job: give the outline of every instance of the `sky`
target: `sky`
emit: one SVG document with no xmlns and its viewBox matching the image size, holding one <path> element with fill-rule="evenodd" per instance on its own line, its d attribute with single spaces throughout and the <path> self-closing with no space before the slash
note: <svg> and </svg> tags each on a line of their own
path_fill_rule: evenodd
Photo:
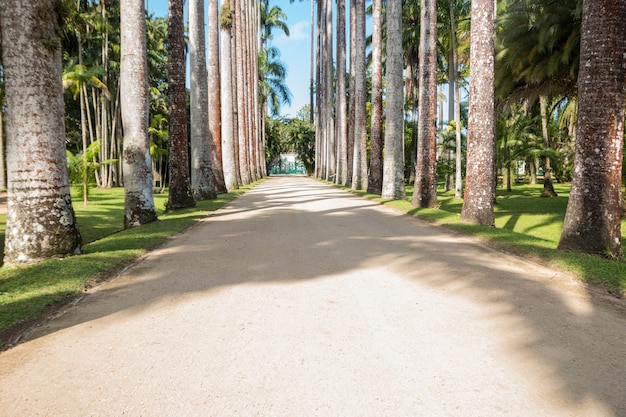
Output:
<svg viewBox="0 0 626 417">
<path fill-rule="evenodd" d="M 284 116 L 295 117 L 296 113 L 305 105 L 309 103 L 310 63 L 310 0 L 295 0 L 292 4 L 287 0 L 270 0 L 270 6 L 276 5 L 281 8 L 286 15 L 290 33 L 289 37 L 284 36 L 281 31 L 275 31 L 271 44 L 281 50 L 281 59 L 288 69 L 287 84 L 292 94 L 292 100 L 291 105 L 282 105 L 281 112 Z M 156 16 L 167 16 L 167 0 L 146 0 L 148 10 Z M 186 14 L 187 1 L 184 8 Z"/>
</svg>

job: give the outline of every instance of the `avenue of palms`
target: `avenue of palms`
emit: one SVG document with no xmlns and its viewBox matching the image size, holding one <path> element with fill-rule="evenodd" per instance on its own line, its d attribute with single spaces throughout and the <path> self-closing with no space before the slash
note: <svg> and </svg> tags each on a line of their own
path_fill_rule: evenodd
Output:
<svg viewBox="0 0 626 417">
<path fill-rule="evenodd" d="M 0 90 L 2 137 L 9 205 L 5 249 L 5 264 L 24 263 L 81 252 L 81 241 L 69 196 L 70 181 L 81 181 L 85 205 L 90 187 L 125 187 L 126 195 L 125 227 L 134 227 L 157 220 L 152 193 L 159 188 L 169 190 L 168 209 L 175 210 L 253 182 L 267 174 L 267 163 L 281 152 L 291 150 L 310 160 L 312 176 L 393 199 L 406 199 L 405 185 L 415 185 L 411 203 L 419 207 L 438 207 L 437 190 L 444 182 L 463 199 L 462 221 L 492 227 L 497 183 L 512 187 L 512 178 L 543 181 L 545 198 L 555 195 L 553 182 L 573 182 L 560 249 L 622 258 L 621 223 L 624 213 L 623 125 L 624 119 L 624 18 L 623 1 L 603 0 L 601 9 L 590 2 L 542 0 L 505 1 L 469 0 L 423 0 L 420 7 L 410 0 L 342 1 L 320 0 L 312 4 L 312 106 L 313 120 L 283 120 L 278 113 L 281 105 L 291 100 L 279 51 L 270 42 L 275 32 L 289 33 L 286 13 L 268 1 L 220 0 L 183 2 L 171 0 L 168 19 L 145 15 L 142 0 L 98 1 L 63 0 L 63 11 L 51 1 L 37 5 L 51 13 L 38 13 L 36 25 L 27 17 L 37 12 L 7 0 L 0 11 L 1 39 L 17 39 L 2 43 Z M 67 170 L 66 151 L 83 158 L 82 175 Z M 443 120 L 439 94 L 448 85 L 449 116 Z M 184 6 L 189 8 L 188 47 L 182 19 Z M 185 49 L 190 52 L 190 80 L 185 79 Z M 95 142 L 100 147 L 97 157 L 86 152 Z M 373 13 L 374 28 L 368 27 L 366 13 Z M 48 28 L 42 39 L 36 27 Z M 272 132 L 280 132 L 287 140 L 277 139 Z M 37 132 L 28 126 L 44 126 Z M 366 40 L 375 28 L 370 45 Z M 210 22 L 203 20 L 207 8 Z"/>
</svg>

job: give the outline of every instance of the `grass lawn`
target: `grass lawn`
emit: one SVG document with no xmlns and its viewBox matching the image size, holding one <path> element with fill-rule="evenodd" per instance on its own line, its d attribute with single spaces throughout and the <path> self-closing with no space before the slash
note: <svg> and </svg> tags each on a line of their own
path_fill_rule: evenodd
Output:
<svg viewBox="0 0 626 417">
<path fill-rule="evenodd" d="M 159 218 L 156 222 L 126 231 L 122 230 L 124 197 L 122 188 L 90 190 L 90 200 L 86 208 L 81 199 L 73 194 L 74 207 L 84 244 L 83 255 L 45 261 L 37 264 L 12 268 L 0 268 L 0 348 L 15 331 L 45 316 L 46 312 L 78 296 L 86 289 L 128 264 L 148 250 L 162 243 L 170 236 L 182 231 L 252 187 L 254 184 L 229 193 L 220 195 L 215 200 L 199 202 L 196 208 L 165 213 L 166 194 L 155 194 L 154 199 Z M 0 215 L 0 241 L 3 247 L 6 216 Z"/>
<path fill-rule="evenodd" d="M 130 230 L 122 231 L 123 205 L 123 189 L 91 190 L 89 205 L 84 207 L 80 198 L 74 195 L 74 205 L 84 244 L 84 254 L 63 259 L 51 260 L 28 266 L 13 268 L 0 268 L 0 348 L 16 330 L 45 316 L 46 312 L 78 296 L 86 289 L 166 240 L 168 236 L 180 232 L 250 188 L 255 184 L 230 193 L 221 195 L 216 200 L 199 202 L 196 208 L 165 213 L 166 194 L 155 194 L 155 203 L 160 221 Z M 582 280 L 605 289 L 620 298 L 626 292 L 626 262 L 555 250 L 561 231 L 570 186 L 556 183 L 557 198 L 540 198 L 542 185 L 517 185 L 511 193 L 499 189 L 496 210 L 496 228 L 490 228 L 465 224 L 458 221 L 463 200 L 455 199 L 453 191 L 439 193 L 440 208 L 436 209 L 418 209 L 409 205 L 413 187 L 407 187 L 407 199 L 400 201 L 383 200 L 378 196 L 359 191 L 354 193 L 435 223 L 479 238 L 489 245 L 574 274 Z M 0 215 L 0 246 L 4 241 L 5 215 Z M 625 246 L 626 223 L 622 223 L 622 241 Z"/>
<path fill-rule="evenodd" d="M 413 190 L 412 186 L 407 187 L 407 199 L 399 201 L 384 200 L 377 195 L 368 194 L 360 191 L 352 191 L 360 195 L 448 228 L 477 237 L 492 247 L 530 259 L 536 262 L 569 272 L 583 281 L 603 289 L 620 298 L 626 293 L 626 262 L 569 252 L 556 250 L 561 232 L 570 189 L 569 184 L 555 184 L 555 189 L 559 196 L 555 198 L 540 198 L 543 184 L 535 185 L 522 184 L 514 186 L 511 192 L 498 188 L 495 212 L 496 228 L 484 227 L 466 224 L 459 221 L 459 216 L 462 206 L 462 200 L 454 198 L 454 191 L 446 191 L 440 190 L 438 194 L 439 209 L 420 209 L 409 205 Z M 626 248 L 626 220 L 622 220 L 622 246 Z"/>
</svg>

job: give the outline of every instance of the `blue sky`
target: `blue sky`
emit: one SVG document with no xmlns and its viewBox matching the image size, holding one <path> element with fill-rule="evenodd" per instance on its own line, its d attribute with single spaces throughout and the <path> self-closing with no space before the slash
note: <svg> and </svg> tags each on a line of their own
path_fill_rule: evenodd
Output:
<svg viewBox="0 0 626 417">
<path fill-rule="evenodd" d="M 287 84 L 292 93 L 292 101 L 291 106 L 283 106 L 281 113 L 293 117 L 303 106 L 309 103 L 310 53 L 310 0 L 295 0 L 292 4 L 287 0 L 270 0 L 270 5 L 278 5 L 287 16 L 287 21 L 290 31 L 290 36 L 286 37 L 280 32 L 275 33 L 271 43 L 281 50 L 281 60 L 286 64 L 288 71 Z M 167 0 L 146 0 L 147 5 L 150 12 L 157 16 L 167 16 Z"/>
</svg>

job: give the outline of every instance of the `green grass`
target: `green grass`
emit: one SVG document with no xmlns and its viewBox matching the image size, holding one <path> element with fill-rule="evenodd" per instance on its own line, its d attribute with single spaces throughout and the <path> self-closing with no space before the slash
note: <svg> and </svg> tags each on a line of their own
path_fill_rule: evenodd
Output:
<svg viewBox="0 0 626 417">
<path fill-rule="evenodd" d="M 159 221 L 126 231 L 122 230 L 124 197 L 122 189 L 91 190 L 89 206 L 84 207 L 80 198 L 73 197 L 78 224 L 85 243 L 82 255 L 44 261 L 33 265 L 10 268 L 6 267 L 0 269 L 0 348 L 16 328 L 43 317 L 47 311 L 80 295 L 83 291 L 163 242 L 170 236 L 182 231 L 252 187 L 254 184 L 229 193 L 220 195 L 215 200 L 199 202 L 196 208 L 179 210 L 166 213 L 164 209 L 168 194 L 155 194 L 155 204 L 159 217 Z M 4 242 L 5 215 L 0 218 L 0 241 Z"/>
<path fill-rule="evenodd" d="M 571 273 L 582 281 L 601 288 L 618 297 L 622 298 L 626 292 L 626 262 L 577 253 L 556 250 L 561 232 L 570 189 L 569 185 L 555 184 L 555 188 L 559 196 L 555 198 L 540 198 L 543 185 L 532 185 L 524 184 L 515 186 L 511 193 L 501 189 L 497 189 L 497 204 L 495 208 L 495 228 L 472 225 L 460 222 L 459 217 L 462 206 L 462 200 L 454 198 L 454 191 L 439 191 L 438 196 L 439 207 L 435 209 L 427 209 L 417 208 L 410 205 L 413 190 L 412 186 L 407 187 L 407 199 L 398 201 L 384 200 L 380 196 L 358 191 L 351 191 L 365 198 L 372 200 L 434 223 L 478 238 L 485 243 L 500 250 L 531 259 L 536 262 Z M 626 220 L 622 220 L 622 246 L 626 245 Z"/>
</svg>

